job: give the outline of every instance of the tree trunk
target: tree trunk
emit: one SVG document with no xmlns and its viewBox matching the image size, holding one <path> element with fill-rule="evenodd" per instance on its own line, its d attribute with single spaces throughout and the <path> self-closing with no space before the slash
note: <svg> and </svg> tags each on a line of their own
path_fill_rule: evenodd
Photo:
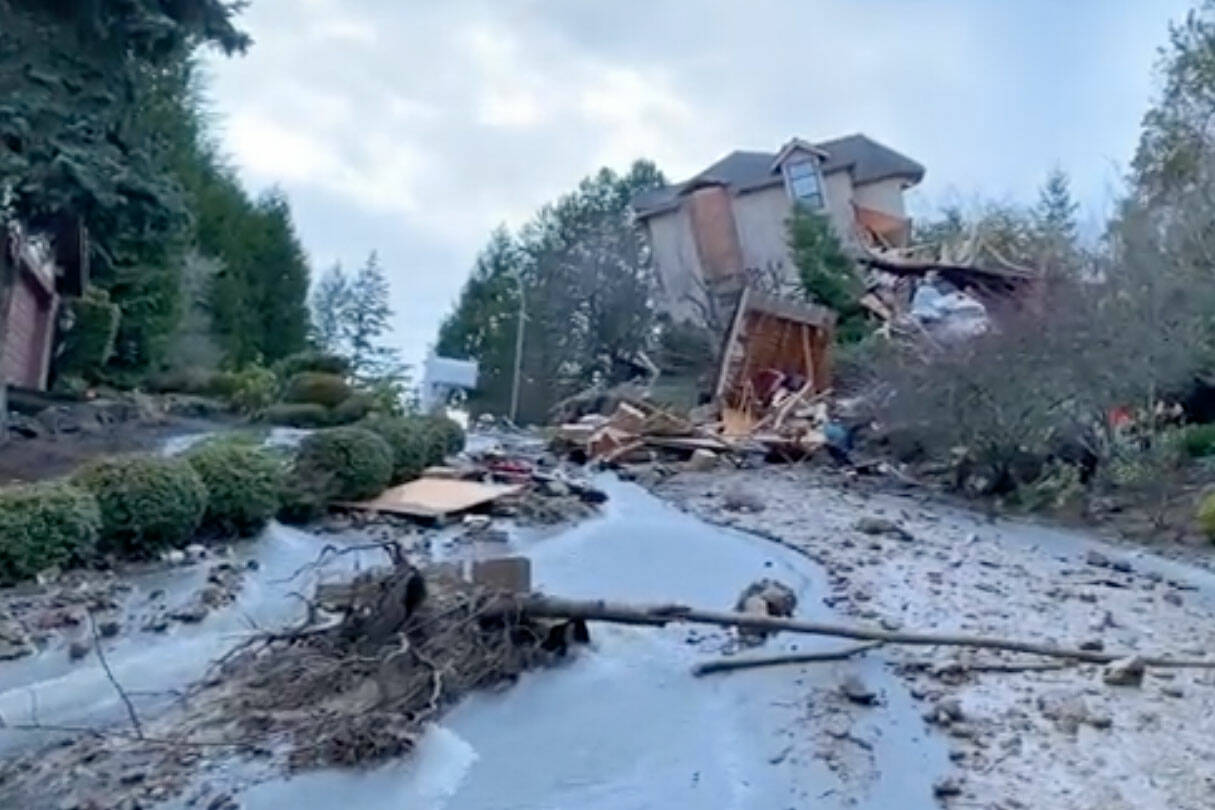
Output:
<svg viewBox="0 0 1215 810">
<path fill-rule="evenodd" d="M 1094 663 L 1107 663 L 1137 655 L 1132 652 L 1100 652 L 991 636 L 886 631 L 881 629 L 841 625 L 786 618 L 719 611 L 701 610 L 678 604 L 645 606 L 606 602 L 601 600 L 581 601 L 536 595 L 515 599 L 506 599 L 488 609 L 486 613 L 525 614 L 530 616 L 605 621 L 628 624 L 660 626 L 673 622 L 708 624 L 771 632 L 783 631 L 903 645 L 928 646 L 953 646 L 995 649 Z M 1215 660 L 1140 656 L 1146 665 L 1162 667 L 1215 668 Z"/>
</svg>

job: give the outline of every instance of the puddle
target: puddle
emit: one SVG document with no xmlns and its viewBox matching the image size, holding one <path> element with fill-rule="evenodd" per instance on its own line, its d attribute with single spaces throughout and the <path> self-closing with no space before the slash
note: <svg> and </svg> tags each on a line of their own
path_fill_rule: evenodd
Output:
<svg viewBox="0 0 1215 810">
<path fill-rule="evenodd" d="M 808 731 L 800 726 L 811 684 L 835 685 L 839 671 L 822 667 L 761 669 L 702 679 L 691 678 L 689 668 L 713 652 L 687 642 L 689 627 L 647 628 L 594 624 L 592 647 L 558 669 L 531 673 L 502 694 L 473 694 L 425 736 L 418 760 L 362 774 L 324 772 L 258 786 L 239 796 L 246 810 L 327 807 L 331 796 L 341 795 L 345 810 L 408 806 L 420 810 L 586 809 L 672 807 L 775 808 L 833 805 L 830 793 L 839 782 L 807 749 Z M 818 600 L 826 590 L 821 571 L 803 556 L 752 536 L 706 525 L 630 485 L 607 478 L 596 481 L 611 495 L 603 516 L 549 537 L 521 534 L 496 553 L 525 553 L 532 558 L 534 587 L 563 596 L 649 602 L 682 601 L 700 606 L 730 607 L 744 585 L 766 575 L 786 582 L 798 591 L 801 616 L 826 619 L 832 615 Z M 931 782 L 947 766 L 944 745 L 924 737 L 922 720 L 901 686 L 875 657 L 855 664 L 886 696 L 886 705 L 871 709 L 854 731 L 872 741 L 881 775 L 852 807 L 933 808 Z M 833 648 L 838 641 L 781 635 L 765 650 Z M 492 555 L 484 546 L 465 553 Z"/>
</svg>

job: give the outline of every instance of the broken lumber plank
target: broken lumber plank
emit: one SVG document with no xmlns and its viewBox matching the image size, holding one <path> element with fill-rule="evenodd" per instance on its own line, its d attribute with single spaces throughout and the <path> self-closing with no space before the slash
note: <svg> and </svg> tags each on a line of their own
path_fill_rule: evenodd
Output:
<svg viewBox="0 0 1215 810">
<path fill-rule="evenodd" d="M 1106 664 L 1129 657 L 1138 657 L 1146 666 L 1215 669 L 1215 659 L 1190 659 L 1142 656 L 1130 651 L 1118 652 L 1094 651 L 992 636 L 891 631 L 868 627 L 852 626 L 787 618 L 721 611 L 704 610 L 678 604 L 645 606 L 596 600 L 573 600 L 541 595 L 535 595 L 497 606 L 496 611 L 514 615 L 520 612 L 537 617 L 580 619 L 639 625 L 663 626 L 669 623 L 696 623 L 772 632 L 783 631 L 912 646 L 948 646 L 996 649 L 1095 663 Z"/>
</svg>

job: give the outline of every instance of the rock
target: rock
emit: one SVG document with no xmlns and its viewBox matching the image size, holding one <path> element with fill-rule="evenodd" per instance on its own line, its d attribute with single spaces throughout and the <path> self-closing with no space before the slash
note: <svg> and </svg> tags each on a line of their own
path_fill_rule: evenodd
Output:
<svg viewBox="0 0 1215 810">
<path fill-rule="evenodd" d="M 874 705 L 877 701 L 877 693 L 871 688 L 857 675 L 853 673 L 846 676 L 840 686 L 841 693 L 850 701 L 859 705 Z"/>
<path fill-rule="evenodd" d="M 261 565 L 259 561 L 255 559 L 249 559 L 245 565 L 246 569 L 250 571 L 255 571 L 259 570 Z"/>
<path fill-rule="evenodd" d="M 201 598 L 196 598 L 174 609 L 167 614 L 168 618 L 187 623 L 198 623 L 205 619 L 210 609 Z"/>
<path fill-rule="evenodd" d="M 1142 683 L 1146 668 L 1143 659 L 1137 655 L 1113 662 L 1107 666 L 1103 674 L 1103 681 L 1106 685 L 1115 686 L 1138 686 Z"/>
<path fill-rule="evenodd" d="M 726 490 L 723 495 L 723 507 L 729 511 L 753 513 L 763 512 L 765 505 L 761 497 L 754 492 L 741 486 L 733 485 Z"/>
<path fill-rule="evenodd" d="M 1111 562 L 1110 567 L 1115 571 L 1123 573 L 1130 573 L 1133 571 L 1133 567 L 1130 562 L 1124 559 L 1119 559 Z"/>
<path fill-rule="evenodd" d="M 933 792 L 936 797 L 943 798 L 960 795 L 962 792 L 961 779 L 953 776 L 939 778 L 933 785 Z"/>
<path fill-rule="evenodd" d="M 1099 728 L 1108 727 L 1110 723 L 1090 709 L 1081 692 L 1068 689 L 1055 689 L 1043 693 L 1037 697 L 1037 705 L 1043 717 L 1054 722 L 1057 728 L 1067 734 L 1075 734 L 1081 724 L 1089 724 Z"/>
<path fill-rule="evenodd" d="M 871 516 L 866 516 L 857 520 L 853 528 L 859 532 L 870 535 L 890 535 L 902 540 L 909 541 L 913 539 L 912 535 L 896 522 L 883 518 Z"/>
<path fill-rule="evenodd" d="M 166 550 L 162 555 L 162 560 L 171 565 L 183 565 L 187 559 L 184 551 L 177 549 Z"/>
<path fill-rule="evenodd" d="M 22 624 L 17 621 L 4 611 L 0 609 L 0 661 L 13 660 L 33 654 L 35 650 L 33 643 Z"/>
<path fill-rule="evenodd" d="M 121 629 L 121 624 L 118 620 L 112 619 L 101 621 L 97 626 L 99 635 L 104 638 L 111 638 L 117 636 Z"/>
<path fill-rule="evenodd" d="M 764 607 L 764 614 L 771 616 L 786 617 L 792 617 L 797 605 L 797 598 L 793 589 L 779 581 L 767 578 L 763 578 L 747 586 L 740 595 L 735 606 L 735 611 L 746 611 L 746 605 L 751 598 L 758 598 Z"/>
<path fill-rule="evenodd" d="M 693 453 L 687 464 L 687 469 L 696 472 L 706 472 L 711 471 L 716 468 L 718 461 L 718 455 L 711 450 L 703 448 L 697 448 Z"/>
<path fill-rule="evenodd" d="M 963 721 L 965 717 L 960 701 L 956 698 L 951 697 L 949 698 L 944 698 L 937 702 L 936 709 L 938 716 L 942 716 L 946 717 L 952 722 Z"/>
<path fill-rule="evenodd" d="M 551 497 L 567 497 L 570 493 L 570 489 L 568 485 L 561 481 L 556 479 L 546 479 L 543 483 L 543 493 Z"/>
<path fill-rule="evenodd" d="M 1165 696 L 1179 699 L 1184 697 L 1184 690 L 1179 686 L 1175 684 L 1169 684 L 1162 687 L 1161 692 Z"/>
<path fill-rule="evenodd" d="M 1182 605 L 1183 601 L 1181 595 L 1175 592 L 1171 591 L 1166 593 L 1162 596 L 1162 600 L 1167 603 L 1178 607 Z"/>
<path fill-rule="evenodd" d="M 51 566 L 39 572 L 35 575 L 35 580 L 38 584 L 43 586 L 52 584 L 59 580 L 60 576 L 62 575 L 62 571 L 59 566 Z"/>
<path fill-rule="evenodd" d="M 207 556 L 207 548 L 201 544 L 193 543 L 185 547 L 184 551 L 186 558 L 192 561 L 201 560 Z"/>
<path fill-rule="evenodd" d="M 1104 643 L 1102 639 L 1098 638 L 1083 640 L 1079 645 L 1079 649 L 1085 651 L 1090 651 L 1099 652 L 1104 650 Z"/>
<path fill-rule="evenodd" d="M 68 650 L 70 660 L 78 660 L 88 655 L 92 649 L 92 645 L 90 641 L 78 640 L 71 641 Z"/>
<path fill-rule="evenodd" d="M 1111 560 L 1104 554 L 1094 549 L 1091 549 L 1086 552 L 1085 561 L 1090 566 L 1106 568 L 1111 566 Z"/>
</svg>

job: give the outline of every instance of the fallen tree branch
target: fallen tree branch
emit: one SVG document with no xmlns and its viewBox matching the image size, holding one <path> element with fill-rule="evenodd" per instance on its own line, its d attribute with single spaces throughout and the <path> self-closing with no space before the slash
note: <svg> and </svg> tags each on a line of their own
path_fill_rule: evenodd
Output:
<svg viewBox="0 0 1215 810">
<path fill-rule="evenodd" d="M 95 621 L 92 610 L 88 610 L 87 614 L 93 641 L 93 646 L 99 661 L 106 675 L 124 704 L 137 736 L 140 740 L 144 739 L 143 729 L 135 708 L 130 698 L 113 673 L 103 651 L 101 641 Z"/>
<path fill-rule="evenodd" d="M 847 659 L 867 651 L 882 646 L 882 642 L 871 642 L 837 650 L 820 652 L 726 658 L 701 663 L 694 666 L 691 673 L 698 678 L 710 674 L 745 669 L 780 665 L 838 661 Z"/>
<path fill-rule="evenodd" d="M 677 604 L 642 606 L 596 600 L 581 601 L 534 595 L 518 599 L 506 599 L 492 609 L 505 615 L 525 614 L 534 617 L 580 619 L 639 625 L 663 626 L 669 623 L 696 623 L 770 632 L 782 631 L 912 646 L 948 646 L 998 649 L 1102 664 L 1133 656 L 1132 652 L 1103 652 L 990 636 L 886 631 L 876 628 L 841 625 L 797 619 L 720 611 L 703 610 Z M 1146 666 L 1215 669 L 1215 660 L 1139 656 Z"/>
</svg>

